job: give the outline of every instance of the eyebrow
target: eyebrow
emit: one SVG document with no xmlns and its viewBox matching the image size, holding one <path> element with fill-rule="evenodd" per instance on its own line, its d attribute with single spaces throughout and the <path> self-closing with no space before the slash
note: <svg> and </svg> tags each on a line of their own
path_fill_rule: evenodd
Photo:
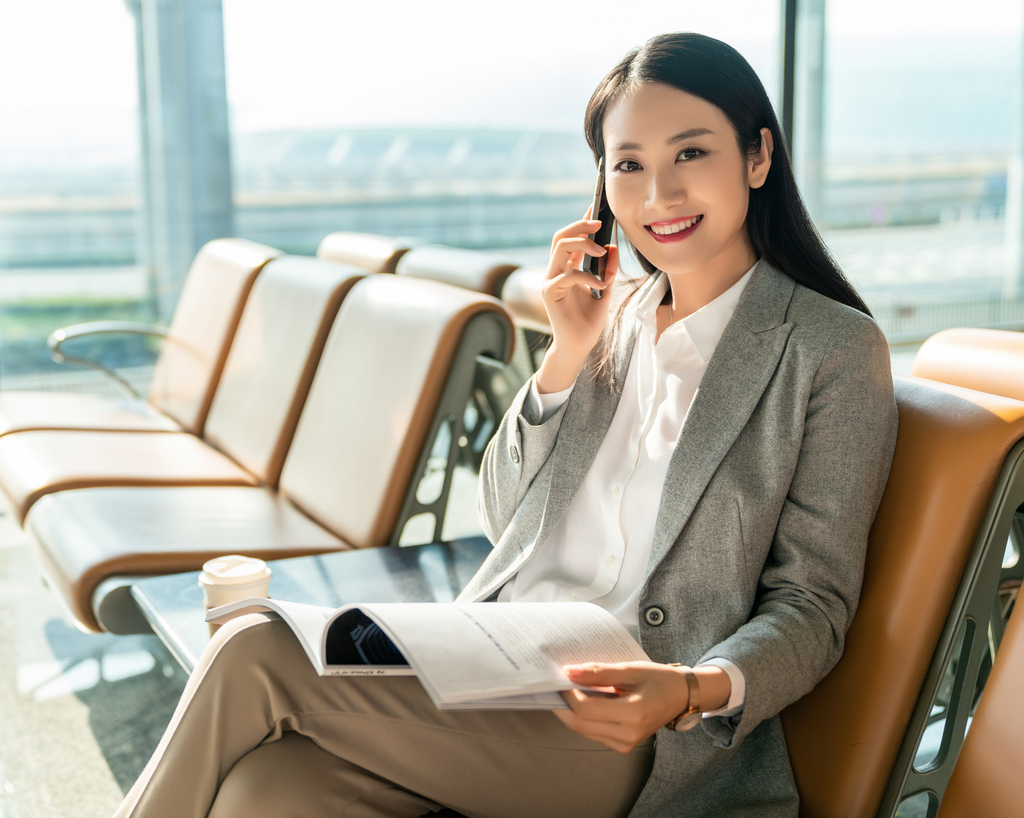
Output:
<svg viewBox="0 0 1024 818">
<path fill-rule="evenodd" d="M 666 140 L 666 144 L 670 145 L 675 143 L 693 138 L 697 136 L 708 135 L 713 135 L 714 132 L 706 128 L 695 128 L 682 132 Z M 618 145 L 615 149 L 619 151 L 628 150 L 640 150 L 642 147 L 639 143 L 625 142 Z"/>
</svg>

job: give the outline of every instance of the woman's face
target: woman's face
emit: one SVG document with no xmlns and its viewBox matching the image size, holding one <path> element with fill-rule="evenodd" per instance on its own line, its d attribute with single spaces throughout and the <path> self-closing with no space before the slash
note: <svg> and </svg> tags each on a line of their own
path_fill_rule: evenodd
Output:
<svg viewBox="0 0 1024 818">
<path fill-rule="evenodd" d="M 663 83 L 644 83 L 624 91 L 609 107 L 602 125 L 606 154 L 606 188 L 610 207 L 629 240 L 655 267 L 671 274 L 705 272 L 714 277 L 739 278 L 757 260 L 745 227 L 750 188 L 762 185 L 770 163 L 770 130 L 763 156 L 752 160 L 741 154 L 733 127 L 723 112 L 709 102 Z"/>
</svg>

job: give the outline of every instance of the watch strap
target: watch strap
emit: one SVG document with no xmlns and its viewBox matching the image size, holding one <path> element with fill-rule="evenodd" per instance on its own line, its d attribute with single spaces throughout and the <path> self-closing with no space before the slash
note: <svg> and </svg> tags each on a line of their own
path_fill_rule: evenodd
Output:
<svg viewBox="0 0 1024 818">
<path fill-rule="evenodd" d="M 678 731 L 688 730 L 695 726 L 700 720 L 701 715 L 700 702 L 700 691 L 698 679 L 692 669 L 679 663 L 673 663 L 669 666 L 678 667 L 686 679 L 688 690 L 688 698 L 687 707 L 664 726 L 668 729 Z"/>
</svg>

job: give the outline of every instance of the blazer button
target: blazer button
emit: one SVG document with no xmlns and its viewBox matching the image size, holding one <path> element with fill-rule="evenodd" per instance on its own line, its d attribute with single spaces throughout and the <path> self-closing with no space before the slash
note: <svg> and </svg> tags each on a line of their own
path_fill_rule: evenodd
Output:
<svg viewBox="0 0 1024 818">
<path fill-rule="evenodd" d="M 515 463 L 519 463 L 520 459 L 520 454 L 518 449 L 515 445 L 511 445 L 509 449 L 510 456 L 514 464 Z"/>
<path fill-rule="evenodd" d="M 661 608 L 654 606 L 647 609 L 644 616 L 645 620 L 649 625 L 657 627 L 661 625 L 665 618 L 665 614 Z"/>
</svg>

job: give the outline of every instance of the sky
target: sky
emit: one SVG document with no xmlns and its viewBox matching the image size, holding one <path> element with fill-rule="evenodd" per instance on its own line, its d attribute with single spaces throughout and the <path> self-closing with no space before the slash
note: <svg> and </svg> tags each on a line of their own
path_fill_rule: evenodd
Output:
<svg viewBox="0 0 1024 818">
<path fill-rule="evenodd" d="M 314 0 L 223 0 L 228 99 L 235 131 L 403 123 L 578 128 L 588 95 L 602 75 L 630 48 L 665 30 L 694 30 L 727 40 L 748 57 L 773 95 L 777 86 L 778 0 L 635 0 L 628 4 L 594 0 L 518 0 L 510 4 L 486 4 L 475 0 L 379 3 Z M 123 0 L 34 0 L 0 3 L 0 150 L 59 151 L 75 145 L 97 162 L 134 149 L 136 86 L 133 21 Z M 1024 0 L 972 0 L 967 11 L 962 0 L 829 0 L 827 13 L 828 31 L 837 43 L 890 42 L 898 53 L 899 42 L 964 36 L 1020 38 Z"/>
</svg>

